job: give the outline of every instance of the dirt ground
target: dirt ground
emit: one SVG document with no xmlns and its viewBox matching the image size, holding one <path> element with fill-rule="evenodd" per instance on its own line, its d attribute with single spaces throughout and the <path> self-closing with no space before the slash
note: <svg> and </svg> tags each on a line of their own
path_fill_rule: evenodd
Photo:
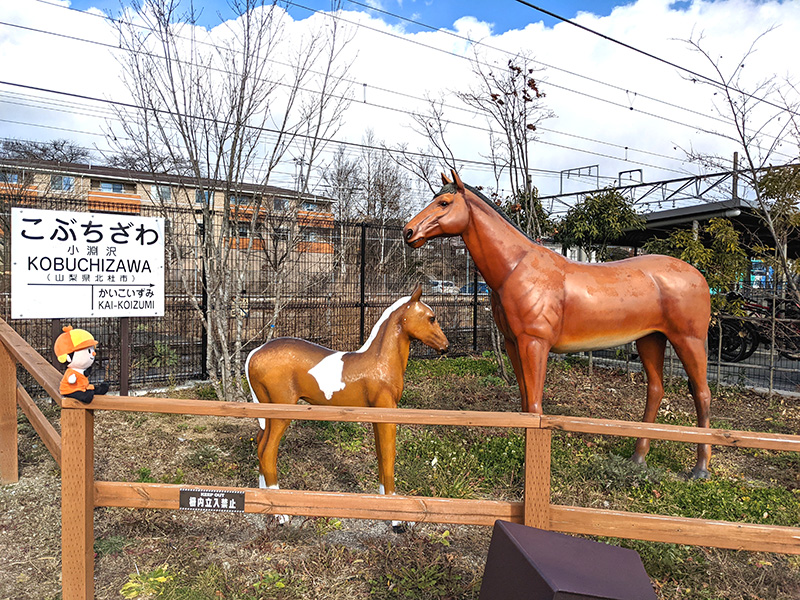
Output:
<svg viewBox="0 0 800 600">
<path fill-rule="evenodd" d="M 490 528 L 446 525 L 416 525 L 407 534 L 394 534 L 388 522 L 295 518 L 286 527 L 265 516 L 174 511 L 95 510 L 96 598 L 122 598 L 121 589 L 136 573 L 147 574 L 162 566 L 190 583 L 193 592 L 169 597 L 250 599 L 273 598 L 476 598 L 491 533 Z M 96 417 L 95 465 L 96 479 L 256 487 L 255 421 L 236 419 L 97 412 Z M 20 415 L 20 481 L 0 488 L 0 600 L 60 599 L 60 471 L 25 419 Z M 338 429 L 328 424 L 293 423 L 282 443 L 279 464 L 282 488 L 372 493 L 378 488 L 372 436 L 359 429 Z M 715 596 L 664 576 L 652 578 L 661 598 L 755 598 L 768 599 L 800 598 L 800 564 L 789 556 L 703 550 L 712 587 L 716 576 L 730 579 L 725 592 Z M 584 367 L 568 369 L 553 368 L 548 374 L 545 412 L 637 421 L 643 408 L 644 385 L 639 376 L 596 369 L 591 376 Z M 404 404 L 412 407 L 517 411 L 519 405 L 517 388 L 468 374 L 443 378 L 419 377 L 407 384 Z M 800 406 L 797 399 L 767 398 L 744 389 L 730 389 L 718 395 L 713 406 L 713 426 L 800 434 Z M 757 454 L 719 448 L 714 457 L 713 470 L 720 475 L 767 480 L 794 492 L 800 488 L 798 461 L 763 463 Z M 660 415 L 670 422 L 689 424 L 693 418 L 693 404 L 683 383 L 670 386 Z M 521 488 L 516 482 L 498 494 L 507 498 L 518 498 Z M 58 410 L 46 400 L 37 401 L 55 424 Z M 553 502 L 570 503 L 575 500 L 567 495 Z M 133 597 L 153 597 L 143 590 Z M 180 395 L 174 389 L 163 395 Z"/>
</svg>

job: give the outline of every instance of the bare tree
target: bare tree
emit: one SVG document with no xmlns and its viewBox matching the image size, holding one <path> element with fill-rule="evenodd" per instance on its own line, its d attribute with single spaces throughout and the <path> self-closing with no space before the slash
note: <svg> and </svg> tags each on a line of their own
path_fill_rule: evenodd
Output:
<svg viewBox="0 0 800 600">
<path fill-rule="evenodd" d="M 70 140 L 64 139 L 55 139 L 43 142 L 17 139 L 7 139 L 0 144 L 0 158 L 66 162 L 71 163 L 86 163 L 92 159 L 92 152 Z"/>
<path fill-rule="evenodd" d="M 326 187 L 326 192 L 334 201 L 334 214 L 337 221 L 353 220 L 357 215 L 357 209 L 356 205 L 361 185 L 361 173 L 359 160 L 349 158 L 345 146 L 339 146 L 329 164 L 323 170 L 322 179 Z"/>
<path fill-rule="evenodd" d="M 712 100 L 716 112 L 730 123 L 730 127 L 721 134 L 736 144 L 742 159 L 742 166 L 734 165 L 738 177 L 753 193 L 753 203 L 774 244 L 763 258 L 773 263 L 796 300 L 800 302 L 800 296 L 795 279 L 795 266 L 788 256 L 788 240 L 800 222 L 800 207 L 798 203 L 798 182 L 796 165 L 798 158 L 798 110 L 800 106 L 800 96 L 795 86 L 772 75 L 752 83 L 748 83 L 746 68 L 757 48 L 758 43 L 771 29 L 757 37 L 738 60 L 726 66 L 720 56 L 707 48 L 702 36 L 688 40 L 688 44 L 712 69 L 714 76 L 709 79 L 692 78 L 692 81 L 709 86 L 715 91 Z M 705 165 L 719 169 L 727 169 L 730 159 L 691 150 L 688 154 L 690 158 Z"/>
<path fill-rule="evenodd" d="M 530 66 L 531 62 L 527 56 L 523 55 L 510 59 L 504 69 L 491 68 L 476 55 L 473 61 L 473 71 L 478 81 L 475 91 L 457 92 L 458 97 L 466 104 L 485 116 L 490 129 L 489 146 L 497 180 L 507 178 L 512 194 L 512 206 L 520 206 L 526 212 L 530 238 L 542 238 L 543 228 L 537 216 L 540 212 L 534 206 L 538 201 L 538 194 L 533 187 L 530 176 L 531 146 L 536 139 L 538 123 L 554 115 L 542 102 L 545 95 L 540 89 L 540 83 L 534 76 L 537 70 Z"/>
<path fill-rule="evenodd" d="M 427 141 L 427 147 L 412 151 L 408 149 L 407 144 L 402 145 L 398 154 L 390 154 L 397 163 L 412 174 L 419 178 L 429 190 L 434 193 L 438 190 L 441 182 L 440 178 L 441 168 L 446 172 L 451 169 L 460 170 L 460 165 L 455 157 L 454 152 L 447 140 L 447 128 L 450 123 L 445 117 L 443 100 L 426 97 L 428 103 L 426 111 L 412 114 L 413 123 L 412 130 Z"/>
<path fill-rule="evenodd" d="M 103 153 L 103 157 L 107 166 L 134 171 L 180 175 L 191 178 L 193 170 L 191 162 L 182 157 L 173 157 L 166 153 L 160 154 L 156 151 L 133 146 L 123 147 L 112 153 Z"/>
<path fill-rule="evenodd" d="M 477 82 L 473 90 L 456 92 L 455 96 L 487 121 L 486 156 L 494 167 L 495 188 L 487 194 L 499 205 L 504 203 L 499 193 L 502 180 L 507 180 L 511 190 L 511 197 L 503 204 L 511 217 L 521 229 L 534 239 L 542 238 L 544 222 L 538 192 L 532 184 L 529 174 L 532 145 L 536 138 L 537 126 L 543 120 L 552 116 L 552 112 L 546 108 L 543 102 L 544 95 L 535 76 L 535 71 L 526 55 L 508 61 L 505 68 L 497 69 L 489 67 L 476 52 L 472 65 Z M 430 152 L 439 158 L 443 164 L 458 170 L 457 160 L 446 140 L 446 128 L 449 122 L 444 118 L 443 103 L 432 100 L 426 113 L 415 117 L 417 131 L 427 138 Z M 502 374 L 509 381 L 505 368 L 500 334 L 492 321 L 492 333 L 496 358 Z M 415 172 L 419 174 L 425 170 L 417 168 Z"/>
<path fill-rule="evenodd" d="M 143 24 L 122 19 L 118 23 L 124 78 L 135 108 L 120 111 L 121 133 L 109 132 L 110 143 L 136 157 L 156 179 L 167 167 L 181 179 L 178 193 L 156 193 L 153 200 L 167 214 L 181 207 L 183 218 L 172 220 L 172 250 L 179 259 L 195 265 L 181 270 L 183 284 L 208 337 L 208 372 L 220 398 L 244 399 L 241 387 L 245 338 L 243 302 L 247 257 L 257 251 L 268 264 L 267 289 L 258 291 L 270 296 L 274 304 L 270 325 L 274 325 L 287 297 L 284 288 L 305 225 L 298 217 L 306 184 L 292 198 L 278 197 L 269 183 L 275 170 L 302 139 L 308 170 L 316 159 L 328 133 L 335 130 L 346 105 L 346 90 L 339 90 L 339 100 L 330 100 L 345 72 L 336 66 L 344 39 L 324 29 L 302 41 L 285 39 L 285 14 L 276 4 L 257 0 L 231 0 L 231 10 L 240 17 L 209 32 L 198 26 L 198 15 L 191 4 L 185 13 L 179 0 L 134 0 L 132 8 Z M 194 292 L 200 270 L 208 301 L 205 307 Z M 192 254 L 180 247 L 180 239 L 198 237 L 198 250 Z M 194 190 L 193 198 L 179 189 Z M 272 326 L 263 334 L 270 338 Z"/>
</svg>

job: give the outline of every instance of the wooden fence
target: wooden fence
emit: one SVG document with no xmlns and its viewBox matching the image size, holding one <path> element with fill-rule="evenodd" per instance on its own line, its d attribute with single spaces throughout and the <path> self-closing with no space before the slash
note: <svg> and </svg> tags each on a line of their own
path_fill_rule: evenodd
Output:
<svg viewBox="0 0 800 600">
<path fill-rule="evenodd" d="M 62 479 L 62 583 L 64 600 L 94 598 L 93 513 L 95 507 L 116 507 L 178 509 L 181 488 L 221 491 L 231 488 L 127 482 L 94 481 L 94 411 L 105 410 L 239 417 L 485 427 L 525 428 L 526 436 L 524 501 L 516 502 L 244 488 L 245 512 L 252 513 L 490 525 L 498 518 L 554 531 L 746 550 L 800 554 L 800 527 L 784 527 L 686 518 L 550 504 L 550 451 L 552 430 L 688 442 L 800 452 L 800 436 L 724 430 L 597 419 L 495 412 L 260 405 L 186 399 L 99 396 L 88 406 L 57 393 L 61 374 L 32 348 L 0 318 L 0 481 L 7 484 L 18 479 L 16 406 L 20 407 L 60 466 Z M 62 408 L 60 437 L 16 380 L 16 363 L 21 364 Z"/>
</svg>

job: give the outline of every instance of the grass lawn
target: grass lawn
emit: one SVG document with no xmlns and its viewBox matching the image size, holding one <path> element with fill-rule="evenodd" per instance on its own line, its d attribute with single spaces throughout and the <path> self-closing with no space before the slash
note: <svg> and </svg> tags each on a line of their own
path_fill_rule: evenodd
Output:
<svg viewBox="0 0 800 600">
<path fill-rule="evenodd" d="M 350 600 L 358 598 L 477 599 L 491 531 L 489 527 L 420 524 L 399 535 L 385 522 L 296 517 L 285 527 L 264 516 L 98 508 L 95 512 L 97 598 L 219 599 L 248 600 L 295 598 Z M 800 455 L 767 451 L 715 448 L 709 481 L 692 481 L 686 477 L 694 462 L 694 446 L 654 440 L 646 467 L 629 462 L 635 440 L 554 432 L 552 450 L 552 503 L 800 527 Z M 258 487 L 255 441 L 257 422 L 240 419 L 100 412 L 96 413 L 96 479 L 246 487 Z M 525 436 L 521 430 L 442 427 L 399 426 L 396 475 L 398 493 L 458 498 L 521 499 Z M 60 598 L 59 471 L 24 417 L 20 415 L 21 482 L 0 487 L 0 599 Z M 800 599 L 800 557 L 624 540 L 602 540 L 639 551 L 660 599 Z M 294 422 L 285 435 L 278 458 L 281 488 L 374 493 L 377 489 L 377 470 L 371 426 L 357 423 Z M 494 361 L 480 356 L 410 362 L 401 406 L 411 408 L 519 411 L 518 389 L 499 378 Z M 641 376 L 595 368 L 591 376 L 581 360 L 555 361 L 548 369 L 544 405 L 545 413 L 638 420 L 644 407 L 644 385 Z M 800 411 L 795 400 L 765 397 L 740 388 L 719 389 L 712 403 L 713 427 L 800 433 Z M 665 423 L 694 424 L 693 405 L 684 381 L 671 381 L 658 419 Z M 186 396 L 209 396 L 206 388 L 180 392 Z M 56 409 L 40 405 L 56 422 Z"/>
</svg>

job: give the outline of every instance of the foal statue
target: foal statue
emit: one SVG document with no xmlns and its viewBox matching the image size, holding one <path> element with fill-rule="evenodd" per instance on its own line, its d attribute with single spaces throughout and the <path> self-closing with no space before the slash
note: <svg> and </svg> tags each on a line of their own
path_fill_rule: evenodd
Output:
<svg viewBox="0 0 800 600">
<path fill-rule="evenodd" d="M 454 170 L 452 181 L 442 174 L 443 187 L 430 204 L 410 220 L 404 230 L 405 242 L 417 249 L 429 239 L 441 236 L 460 236 L 489 287 L 494 318 L 505 339 L 505 345 L 519 384 L 523 410 L 540 414 L 548 352 L 564 353 L 607 348 L 635 341 L 648 382 L 644 422 L 654 422 L 663 396 L 663 369 L 666 341 L 670 342 L 686 370 L 694 400 L 699 427 L 709 427 L 710 392 L 707 381 L 706 337 L 710 318 L 710 293 L 702 273 L 681 260 L 655 254 L 606 263 L 593 264 L 574 262 L 530 240 L 501 214 L 496 206 L 476 190 L 462 182 Z M 692 477 L 707 478 L 710 445 L 699 445 Z M 642 464 L 649 449 L 649 439 L 639 438 L 632 460 Z"/>
<path fill-rule="evenodd" d="M 411 338 L 416 339 L 442 353 L 447 351 L 449 344 L 431 308 L 420 300 L 422 289 L 419 284 L 411 295 L 401 298 L 384 311 L 364 345 L 354 352 L 337 352 L 301 339 L 291 338 L 277 338 L 252 351 L 248 357 L 245 370 L 254 402 L 295 404 L 301 399 L 315 405 L 396 408 L 403 391 Z M 279 443 L 291 420 L 274 418 L 261 420 L 257 441 L 261 488 L 278 488 L 277 473 L 277 454 Z M 381 494 L 395 494 L 394 476 L 396 424 L 374 422 L 373 426 L 378 462 L 378 472 Z M 289 518 L 280 514 L 279 520 L 285 522 Z M 396 530 L 400 522 L 392 522 Z"/>
</svg>

